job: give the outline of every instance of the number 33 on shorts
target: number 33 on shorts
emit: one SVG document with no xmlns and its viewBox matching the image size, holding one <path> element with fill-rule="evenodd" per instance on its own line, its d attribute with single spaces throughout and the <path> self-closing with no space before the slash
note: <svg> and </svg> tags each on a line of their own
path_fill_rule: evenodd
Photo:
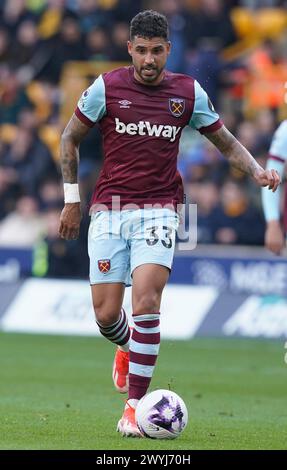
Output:
<svg viewBox="0 0 287 470">
<path fill-rule="evenodd" d="M 175 231 L 173 227 L 162 226 L 162 227 L 155 225 L 156 226 L 148 227 L 145 229 L 146 233 L 146 242 L 148 246 L 153 246 L 157 244 L 158 243 L 160 243 L 165 247 L 169 249 L 173 247 L 174 246 L 175 236 Z"/>
</svg>

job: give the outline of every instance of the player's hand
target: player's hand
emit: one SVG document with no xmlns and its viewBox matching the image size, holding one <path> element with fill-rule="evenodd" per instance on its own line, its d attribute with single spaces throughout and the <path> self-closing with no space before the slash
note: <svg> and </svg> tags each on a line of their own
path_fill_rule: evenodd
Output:
<svg viewBox="0 0 287 470">
<path fill-rule="evenodd" d="M 255 181 L 261 186 L 264 187 L 268 186 L 268 189 L 272 190 L 272 192 L 275 192 L 281 182 L 281 179 L 277 171 L 273 169 L 269 170 L 263 170 L 263 168 L 257 172 L 254 176 Z"/>
<path fill-rule="evenodd" d="M 81 218 L 81 212 L 80 203 L 66 203 L 62 211 L 60 218 L 60 222 L 59 233 L 61 237 L 67 240 L 74 240 L 78 238 L 79 234 Z"/>
<path fill-rule="evenodd" d="M 265 234 L 265 247 L 275 254 L 280 255 L 282 251 L 285 246 L 285 242 L 284 235 L 282 228 L 279 221 L 274 220 L 269 222 L 268 221 L 267 228 Z"/>
</svg>

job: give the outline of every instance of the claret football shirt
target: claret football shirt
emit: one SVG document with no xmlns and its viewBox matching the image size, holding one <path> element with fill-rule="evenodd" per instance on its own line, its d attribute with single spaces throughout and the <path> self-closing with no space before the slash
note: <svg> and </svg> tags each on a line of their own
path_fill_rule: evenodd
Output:
<svg viewBox="0 0 287 470">
<path fill-rule="evenodd" d="M 92 209 L 102 204 L 112 209 L 112 198 L 116 196 L 120 203 L 120 207 L 135 204 L 139 207 L 158 204 L 164 206 L 172 204 L 174 208 L 183 202 L 183 189 L 182 180 L 177 168 L 177 158 L 181 133 L 185 126 L 191 126 L 203 134 L 215 131 L 223 125 L 207 95 L 196 80 L 189 76 L 166 71 L 163 80 L 156 86 L 142 84 L 135 79 L 133 66 L 117 69 L 99 76 L 94 82 L 81 96 L 75 114 L 82 122 L 91 127 L 98 123 L 103 137 L 104 163 L 96 184 L 91 203 Z"/>
</svg>

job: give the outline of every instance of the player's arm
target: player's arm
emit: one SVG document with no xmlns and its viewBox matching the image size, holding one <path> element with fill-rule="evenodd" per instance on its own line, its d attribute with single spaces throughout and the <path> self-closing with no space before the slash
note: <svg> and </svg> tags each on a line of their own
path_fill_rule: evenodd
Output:
<svg viewBox="0 0 287 470">
<path fill-rule="evenodd" d="M 248 151 L 232 134 L 223 124 L 215 110 L 212 103 L 204 90 L 196 80 L 194 82 L 194 106 L 189 125 L 205 135 L 219 150 L 229 161 L 231 165 L 249 175 L 261 186 L 266 186 L 273 191 L 276 191 L 281 179 L 275 170 L 264 170 L 256 161 Z"/>
<path fill-rule="evenodd" d="M 78 237 L 79 233 L 81 215 L 78 182 L 79 148 L 81 142 L 90 130 L 106 113 L 105 88 L 103 77 L 100 75 L 88 89 L 84 91 L 78 102 L 76 110 L 64 131 L 61 140 L 61 167 L 64 185 L 64 189 L 65 205 L 61 215 L 59 232 L 62 238 L 69 239 L 74 239 Z"/>
<path fill-rule="evenodd" d="M 79 120 L 74 113 L 63 133 L 61 138 L 60 157 L 60 162 L 64 186 L 65 200 L 65 205 L 61 214 L 59 232 L 60 236 L 65 239 L 76 239 L 79 235 L 81 217 L 80 198 L 78 186 L 79 147 L 81 142 L 90 130 L 90 127 Z"/>
<path fill-rule="evenodd" d="M 205 133 L 205 135 L 229 161 L 232 166 L 251 176 L 259 186 L 265 187 L 266 186 L 274 192 L 275 192 L 281 181 L 281 179 L 277 171 L 273 169 L 268 169 L 264 170 L 256 161 L 248 151 L 232 134 L 224 125 L 221 128 L 213 132 Z"/>
</svg>

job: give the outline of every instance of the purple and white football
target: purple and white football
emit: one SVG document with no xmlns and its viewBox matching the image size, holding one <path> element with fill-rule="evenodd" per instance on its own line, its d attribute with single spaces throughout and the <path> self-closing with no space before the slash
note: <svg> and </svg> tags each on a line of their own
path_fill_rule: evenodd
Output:
<svg viewBox="0 0 287 470">
<path fill-rule="evenodd" d="M 137 406 L 135 415 L 137 424 L 143 435 L 150 438 L 159 439 L 175 439 L 180 435 L 186 426 L 188 421 L 188 412 L 185 404 L 181 397 L 174 392 L 168 390 L 160 389 L 146 394 L 139 402 Z"/>
</svg>

